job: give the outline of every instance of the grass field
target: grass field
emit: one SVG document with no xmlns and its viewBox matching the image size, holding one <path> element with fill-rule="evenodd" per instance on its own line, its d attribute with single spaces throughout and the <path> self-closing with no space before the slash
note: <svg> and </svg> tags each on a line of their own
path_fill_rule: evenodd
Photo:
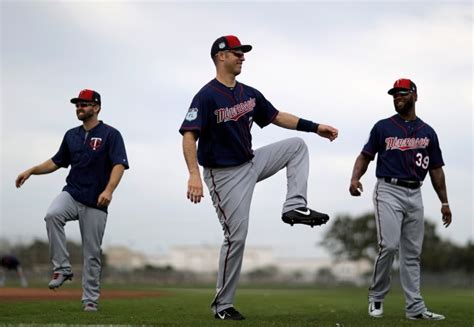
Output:
<svg viewBox="0 0 474 327">
<path fill-rule="evenodd" d="M 167 295 L 155 298 L 127 299 L 105 299 L 101 301 L 100 311 L 93 313 L 81 311 L 80 300 L 46 301 L 0 301 L 0 325 L 18 324 L 117 325 L 195 326 L 217 326 L 230 325 L 253 326 L 413 326 L 474 326 L 474 290 L 458 289 L 424 289 L 423 294 L 426 302 L 433 311 L 444 314 L 448 319 L 439 322 L 417 321 L 406 320 L 404 316 L 404 300 L 401 290 L 393 288 L 385 302 L 385 318 L 375 319 L 367 316 L 367 290 L 362 288 L 292 289 L 262 289 L 242 288 L 237 291 L 235 307 L 247 317 L 245 321 L 238 322 L 228 321 L 219 321 L 213 318 L 209 306 L 213 293 L 213 289 L 183 288 L 168 288 L 146 287 L 147 290 L 162 291 Z M 113 288 L 109 284 L 102 288 Z M 145 287 L 137 287 L 133 289 L 142 289 Z"/>
</svg>

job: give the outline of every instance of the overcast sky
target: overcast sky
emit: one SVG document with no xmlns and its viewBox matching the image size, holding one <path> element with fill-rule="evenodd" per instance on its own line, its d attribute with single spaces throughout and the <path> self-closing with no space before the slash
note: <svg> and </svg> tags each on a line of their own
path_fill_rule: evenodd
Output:
<svg viewBox="0 0 474 327">
<path fill-rule="evenodd" d="M 310 149 L 309 206 L 334 216 L 341 214 L 358 215 L 372 210 L 372 192 L 375 181 L 375 163 L 371 164 L 362 181 L 366 190 L 361 198 L 350 197 L 348 189 L 353 164 L 375 122 L 394 114 L 392 99 L 386 92 L 399 77 L 411 78 L 418 86 L 417 114 L 437 131 L 443 153 L 449 200 L 453 214 L 453 224 L 447 229 L 443 228 L 440 217 L 440 204 L 427 176 L 423 189 L 425 216 L 435 224 L 441 236 L 463 245 L 473 237 L 473 121 L 472 2 L 383 1 L 291 2 L 144 2 L 1 1 L 1 211 L 0 236 L 16 242 L 47 237 L 43 214 L 65 184 L 66 168 L 46 176 L 32 176 L 19 191 L 14 186 L 14 180 L 20 172 L 53 156 L 59 147 L 65 131 L 80 124 L 69 101 L 85 88 L 96 89 L 102 96 L 100 119 L 120 130 L 125 140 L 130 164 L 110 206 L 103 246 L 124 245 L 150 254 L 163 253 L 173 245 L 220 245 L 223 234 L 206 188 L 203 203 L 195 205 L 186 200 L 187 170 L 182 154 L 180 127 L 194 94 L 216 74 L 209 53 L 212 42 L 221 35 L 234 34 L 254 48 L 246 57 L 239 80 L 260 90 L 277 109 L 339 128 L 339 138 L 332 143 L 316 135 L 281 129 L 273 125 L 262 129 L 253 125 L 254 148 L 292 136 L 304 137 Z M 247 246 L 273 246 L 280 256 L 323 257 L 328 254 L 318 244 L 328 227 L 288 226 L 281 221 L 281 208 L 286 192 L 285 173 L 281 172 L 256 186 L 251 211 Z M 69 223 L 66 229 L 69 239 L 80 240 L 78 223 Z"/>
</svg>

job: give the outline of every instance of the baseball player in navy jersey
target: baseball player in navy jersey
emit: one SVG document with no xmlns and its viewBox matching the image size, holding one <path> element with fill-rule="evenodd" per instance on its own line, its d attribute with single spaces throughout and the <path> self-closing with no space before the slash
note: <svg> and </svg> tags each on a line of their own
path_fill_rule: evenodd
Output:
<svg viewBox="0 0 474 327">
<path fill-rule="evenodd" d="M 13 270 L 17 273 L 18 279 L 19 277 L 21 287 L 25 287 L 24 288 L 28 287 L 28 283 L 25 275 L 22 268 L 21 264 L 19 260 L 16 256 L 12 255 L 4 255 L 0 256 L 0 287 L 3 287 L 5 285 L 5 281 L 6 279 L 4 269 L 9 270 Z"/>
<path fill-rule="evenodd" d="M 328 125 L 318 124 L 278 110 L 257 90 L 236 81 L 236 76 L 240 74 L 245 59 L 244 54 L 253 48 L 249 45 L 242 45 L 236 36 L 229 35 L 218 38 L 211 47 L 211 56 L 216 68 L 216 78 L 205 85 L 195 96 L 180 129 L 183 139 L 183 150 L 189 173 L 187 192 L 187 198 L 194 203 L 199 203 L 203 195 L 203 187 L 198 162 L 203 168 L 203 175 L 224 232 L 224 239 L 220 253 L 216 294 L 211 306 L 216 318 L 226 320 L 241 320 L 245 318 L 232 306 L 240 274 L 249 221 L 249 210 L 255 184 L 271 176 L 286 167 L 288 184 L 286 200 L 283 205 L 282 218 L 284 222 L 291 224 L 321 225 L 328 221 L 328 215 L 307 208 L 307 182 L 309 171 L 309 161 L 308 150 L 303 140 L 299 138 L 292 138 L 268 145 L 253 151 L 252 146 L 251 128 L 254 122 L 262 128 L 271 123 L 281 127 L 315 133 L 332 141 L 338 136 L 338 130 Z M 197 150 L 195 143 L 199 140 Z"/>
<path fill-rule="evenodd" d="M 424 215 L 421 191 L 421 186 L 428 172 L 433 186 L 441 202 L 442 221 L 446 228 L 450 225 L 452 216 L 448 201 L 443 168 L 444 164 L 436 133 L 432 128 L 418 117 L 415 112 L 415 105 L 418 95 L 416 86 L 410 79 L 399 79 L 388 92 L 392 97 L 397 114 L 389 118 L 381 120 L 375 124 L 370 133 L 369 140 L 355 161 L 349 190 L 351 195 L 359 197 L 363 189 L 360 179 L 366 171 L 370 162 L 377 156 L 376 174 L 377 180 L 373 196 L 378 237 L 379 253 L 375 261 L 372 283 L 369 289 L 369 316 L 376 317 L 383 317 L 383 301 L 390 288 L 390 274 L 395 254 L 399 251 L 401 285 L 404 289 L 406 318 L 413 320 L 443 320 L 445 316 L 428 311 L 420 292 L 420 258 L 424 233 Z"/>
<path fill-rule="evenodd" d="M 72 167 L 66 179 L 66 185 L 47 210 L 45 218 L 49 241 L 51 258 L 53 266 L 53 275 L 49 285 L 50 290 L 60 287 L 66 280 L 71 280 L 73 276 L 68 252 L 66 248 L 65 224 L 70 221 L 78 220 L 81 234 L 84 260 L 83 266 L 82 281 L 83 290 L 82 301 L 84 311 L 97 311 L 100 293 L 101 257 L 101 246 L 106 224 L 109 205 L 112 199 L 112 195 L 119 183 L 125 170 L 129 168 L 124 142 L 120 132 L 114 128 L 97 119 L 101 108 L 101 97 L 96 91 L 85 89 L 80 92 L 78 97 L 71 99 L 71 103 L 75 104 L 77 118 L 82 121 L 82 125 L 71 129 L 66 132 L 58 152 L 50 159 L 21 173 L 16 180 L 16 186 L 20 188 L 31 175 L 38 175 L 51 173 L 60 168 Z"/>
</svg>

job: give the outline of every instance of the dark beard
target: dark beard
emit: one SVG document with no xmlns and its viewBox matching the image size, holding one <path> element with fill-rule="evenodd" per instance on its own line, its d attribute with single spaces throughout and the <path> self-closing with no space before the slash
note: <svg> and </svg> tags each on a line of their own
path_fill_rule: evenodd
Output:
<svg viewBox="0 0 474 327">
<path fill-rule="evenodd" d="M 94 112 L 92 111 L 88 112 L 85 112 L 81 115 L 83 116 L 77 116 L 78 119 L 84 122 L 88 121 L 90 118 L 94 116 Z"/>
<path fill-rule="evenodd" d="M 410 112 L 414 104 L 414 102 L 413 98 L 409 98 L 411 99 L 407 100 L 403 106 L 403 107 L 400 108 L 395 104 L 394 103 L 395 109 L 400 115 L 405 116 Z"/>
</svg>

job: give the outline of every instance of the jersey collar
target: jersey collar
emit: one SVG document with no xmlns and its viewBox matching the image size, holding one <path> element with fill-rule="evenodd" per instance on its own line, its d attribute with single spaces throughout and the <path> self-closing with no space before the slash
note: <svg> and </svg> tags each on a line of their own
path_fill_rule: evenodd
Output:
<svg viewBox="0 0 474 327">
<path fill-rule="evenodd" d="M 234 87 L 232 88 L 229 87 L 223 84 L 215 78 L 210 82 L 214 85 L 218 87 L 226 90 L 231 92 L 237 88 L 240 83 L 236 80 L 236 83 Z"/>
<path fill-rule="evenodd" d="M 98 129 L 104 124 L 102 120 L 99 120 L 99 122 L 96 126 L 91 129 L 92 130 L 86 131 L 83 126 L 83 125 L 78 126 L 78 132 L 81 133 L 90 133 Z"/>
<path fill-rule="evenodd" d="M 402 123 L 406 123 L 417 124 L 422 120 L 417 116 L 415 120 L 409 121 L 407 121 L 400 116 L 399 114 L 395 114 L 393 117 L 398 121 Z"/>
</svg>

